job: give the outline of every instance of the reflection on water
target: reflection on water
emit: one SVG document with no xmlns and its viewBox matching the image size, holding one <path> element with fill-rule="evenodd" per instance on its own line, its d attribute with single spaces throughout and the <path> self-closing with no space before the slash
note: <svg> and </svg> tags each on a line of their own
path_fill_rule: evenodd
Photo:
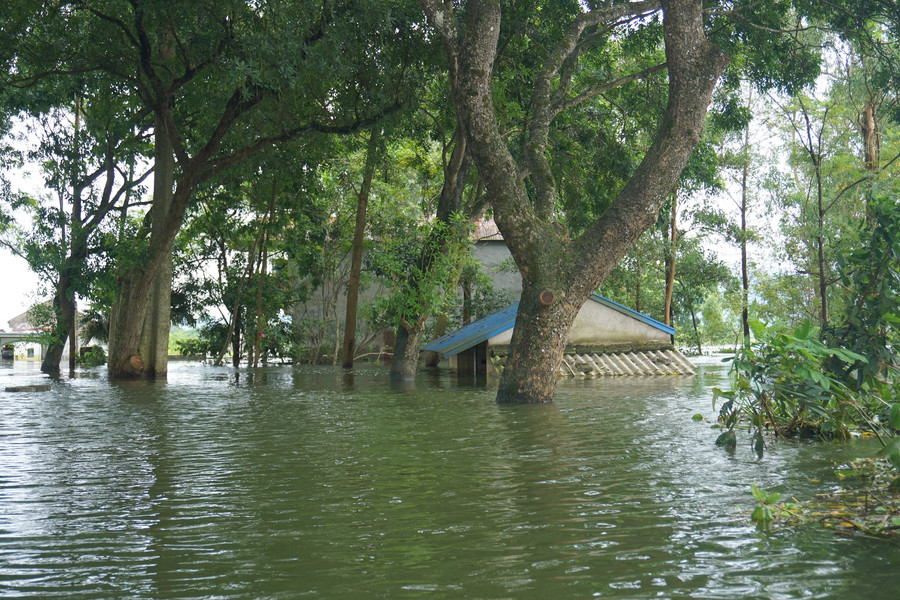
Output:
<svg viewBox="0 0 900 600">
<path fill-rule="evenodd" d="M 168 382 L 109 383 L 99 370 L 53 384 L 52 392 L 33 394 L 0 393 L 0 596 L 40 598 L 294 598 L 298 597 L 615 598 L 893 598 L 900 550 L 880 540 L 836 537 L 820 528 L 761 535 L 748 524 L 750 482 L 800 497 L 831 481 L 830 462 L 875 449 L 861 444 L 780 444 L 758 462 L 747 442 L 730 455 L 713 445 L 711 386 L 723 384 L 722 367 L 710 360 L 694 378 L 639 378 L 562 382 L 554 405 L 497 406 L 490 388 L 460 385 L 445 374 L 425 373 L 411 386 L 393 387 L 383 369 L 269 368 L 255 372 L 175 363 Z M 10 375 L 0 368 L 0 382 L 36 374 Z"/>
</svg>

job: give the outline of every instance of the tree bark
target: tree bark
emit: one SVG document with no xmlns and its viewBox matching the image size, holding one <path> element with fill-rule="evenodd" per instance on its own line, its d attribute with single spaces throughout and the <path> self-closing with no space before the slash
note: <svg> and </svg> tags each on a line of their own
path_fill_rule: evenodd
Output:
<svg viewBox="0 0 900 600">
<path fill-rule="evenodd" d="M 677 189 L 672 195 L 671 223 L 670 232 L 670 243 L 666 259 L 666 281 L 664 311 L 664 324 L 671 326 L 672 322 L 672 304 L 674 289 L 676 265 L 677 223 L 677 212 L 678 194 Z"/>
<path fill-rule="evenodd" d="M 702 355 L 701 335 L 699 331 L 695 308 L 694 308 L 693 303 L 690 307 L 690 310 L 695 340 L 697 347 L 698 354 Z"/>
<path fill-rule="evenodd" d="M 877 172 L 880 166 L 880 132 L 877 117 L 876 102 L 874 98 L 870 96 L 865 103 L 862 117 L 861 132 L 863 138 L 864 150 L 864 162 L 865 168 L 871 172 Z"/>
<path fill-rule="evenodd" d="M 825 211 L 823 185 L 821 169 L 821 154 L 818 154 L 815 165 L 815 169 L 817 192 L 817 214 L 816 257 L 818 272 L 818 290 L 820 298 L 820 314 L 821 324 L 823 328 L 828 324 L 828 285 L 826 269 L 825 252 L 824 225 Z"/>
<path fill-rule="evenodd" d="M 363 176 L 363 182 L 357 194 L 357 205 L 354 235 L 351 254 L 351 263 L 348 286 L 342 354 L 342 368 L 353 368 L 356 345 L 356 331 L 363 248 L 365 235 L 367 206 L 374 174 L 377 155 L 379 132 L 377 128 L 371 131 L 366 153 L 366 161 Z"/>
<path fill-rule="evenodd" d="M 416 323 L 415 325 L 401 324 L 398 328 L 395 341 L 389 379 L 392 381 L 404 381 L 414 379 L 417 371 L 419 354 L 422 342 L 422 324 Z"/>
<path fill-rule="evenodd" d="M 154 180 L 151 213 L 150 243 L 147 263 L 142 267 L 135 267 L 120 279 L 120 292 L 112 311 L 108 364 L 109 375 L 113 378 L 153 378 L 166 376 L 171 307 L 172 263 L 171 249 L 187 204 L 186 192 L 184 187 L 176 204 L 174 185 L 174 168 L 175 162 L 172 142 L 163 119 L 157 116 L 154 134 Z"/>
<path fill-rule="evenodd" d="M 469 147 L 492 202 L 495 218 L 522 276 L 523 291 L 507 364 L 502 373 L 497 396 L 497 402 L 552 402 L 569 328 L 577 312 L 647 227 L 651 226 L 665 197 L 672 190 L 699 138 L 713 89 L 729 58 L 705 39 L 701 1 L 693 0 L 662 0 L 665 45 L 669 78 L 669 97 L 666 113 L 642 162 L 608 210 L 576 241 L 549 219 L 555 190 L 551 171 L 546 165 L 549 127 L 555 113 L 547 107 L 554 97 L 548 86 L 577 47 L 579 38 L 588 26 L 632 14 L 648 14 L 659 7 L 654 2 L 617 4 L 576 15 L 566 34 L 548 59 L 535 86 L 531 109 L 536 116 L 530 124 L 525 148 L 527 170 L 517 165 L 499 129 L 492 94 L 493 72 L 500 29 L 500 3 L 489 0 L 466 2 L 463 27 L 456 27 L 453 11 L 435 0 L 420 0 L 440 33 L 450 65 L 451 85 L 456 110 L 467 131 Z M 525 174 L 534 174 L 536 200 L 532 203 L 523 181 Z"/>
<path fill-rule="evenodd" d="M 497 397 L 498 402 L 537 403 L 551 403 L 559 375 L 559 370 L 571 325 L 582 304 L 555 299 L 554 304 L 547 306 L 541 303 L 540 294 L 542 290 L 533 288 L 530 282 L 526 282 L 520 301 L 511 343 L 511 351 L 501 375 Z"/>
<path fill-rule="evenodd" d="M 864 164 L 866 169 L 874 174 L 880 170 L 880 130 L 879 126 L 876 99 L 870 94 L 865 103 L 861 123 L 861 131 L 864 148 Z M 866 224 L 869 229 L 873 228 L 874 217 L 871 205 L 871 194 L 866 194 Z"/>
<path fill-rule="evenodd" d="M 41 371 L 51 375 L 58 375 L 60 371 L 60 365 L 65 345 L 70 336 L 70 329 L 75 309 L 74 294 L 71 288 L 71 282 L 66 267 L 62 268 L 58 278 L 56 288 L 52 303 L 56 323 L 53 338 L 47 346 L 42 360 Z"/>
<path fill-rule="evenodd" d="M 741 193 L 741 266 L 742 290 L 742 328 L 745 341 L 749 341 L 750 337 L 749 316 L 749 283 L 747 241 L 747 226 L 749 171 L 749 126 L 744 131 L 744 163 L 742 168 Z"/>
<path fill-rule="evenodd" d="M 154 174 L 154 186 L 150 240 L 147 259 L 143 265 L 131 269 L 120 278 L 119 294 L 111 312 L 108 370 L 111 378 L 142 378 L 165 377 L 167 369 L 167 351 L 171 304 L 171 250 L 188 203 L 190 193 L 198 179 L 196 171 L 191 170 L 183 171 L 174 193 L 172 188 L 174 160 L 166 157 L 166 151 L 172 147 L 163 130 L 156 130 L 156 143 L 163 146 L 156 151 L 156 164 Z"/>
</svg>

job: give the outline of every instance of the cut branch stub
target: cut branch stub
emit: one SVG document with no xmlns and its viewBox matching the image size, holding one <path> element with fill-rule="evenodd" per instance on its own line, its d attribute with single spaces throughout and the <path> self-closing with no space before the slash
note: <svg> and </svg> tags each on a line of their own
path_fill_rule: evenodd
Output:
<svg viewBox="0 0 900 600">
<path fill-rule="evenodd" d="M 546 306 L 550 306 L 553 302 L 555 298 L 555 294 L 549 290 L 542 290 L 539 296 L 539 301 L 541 305 Z"/>
<path fill-rule="evenodd" d="M 140 374 L 144 367 L 144 363 L 143 359 L 140 355 L 134 354 L 129 359 L 129 363 L 133 374 Z"/>
</svg>

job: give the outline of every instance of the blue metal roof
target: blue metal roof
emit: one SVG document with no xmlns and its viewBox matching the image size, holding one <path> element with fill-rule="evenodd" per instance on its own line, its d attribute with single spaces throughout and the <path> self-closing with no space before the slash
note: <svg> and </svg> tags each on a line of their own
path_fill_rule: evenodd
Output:
<svg viewBox="0 0 900 600">
<path fill-rule="evenodd" d="M 439 338 L 425 345 L 421 350 L 439 352 L 445 357 L 453 356 L 510 329 L 514 326 L 519 303 L 517 302 L 505 308 Z M 594 293 L 590 299 L 671 335 L 675 333 L 674 328 L 615 302 L 598 294 Z"/>
<path fill-rule="evenodd" d="M 514 324 L 519 303 L 517 302 L 505 308 L 471 323 L 455 331 L 441 337 L 431 342 L 422 348 L 423 351 L 433 351 L 441 353 L 445 357 L 453 356 L 512 328 Z"/>
</svg>

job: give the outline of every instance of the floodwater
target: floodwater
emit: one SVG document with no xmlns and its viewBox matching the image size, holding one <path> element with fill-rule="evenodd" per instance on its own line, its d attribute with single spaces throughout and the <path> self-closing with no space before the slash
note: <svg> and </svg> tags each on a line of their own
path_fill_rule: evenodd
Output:
<svg viewBox="0 0 900 600">
<path fill-rule="evenodd" d="M 725 370 L 709 360 L 695 378 L 627 378 L 561 383 L 554 405 L 497 406 L 491 389 L 456 386 L 449 376 L 423 374 L 412 386 L 393 387 L 382 368 L 361 368 L 348 375 L 331 368 L 271 367 L 255 372 L 175 362 L 167 383 L 109 383 L 102 370 L 81 371 L 41 393 L 6 393 L 4 387 L 38 379 L 29 366 L 0 366 L 0 598 L 535 598 L 896 598 L 900 577 L 900 549 L 888 541 L 841 536 L 817 526 L 762 534 L 750 524 L 751 484 L 801 498 L 836 484 L 832 462 L 876 452 L 869 442 L 778 444 L 759 461 L 745 439 L 732 454 L 715 447 L 710 387 L 724 384 Z"/>
</svg>

